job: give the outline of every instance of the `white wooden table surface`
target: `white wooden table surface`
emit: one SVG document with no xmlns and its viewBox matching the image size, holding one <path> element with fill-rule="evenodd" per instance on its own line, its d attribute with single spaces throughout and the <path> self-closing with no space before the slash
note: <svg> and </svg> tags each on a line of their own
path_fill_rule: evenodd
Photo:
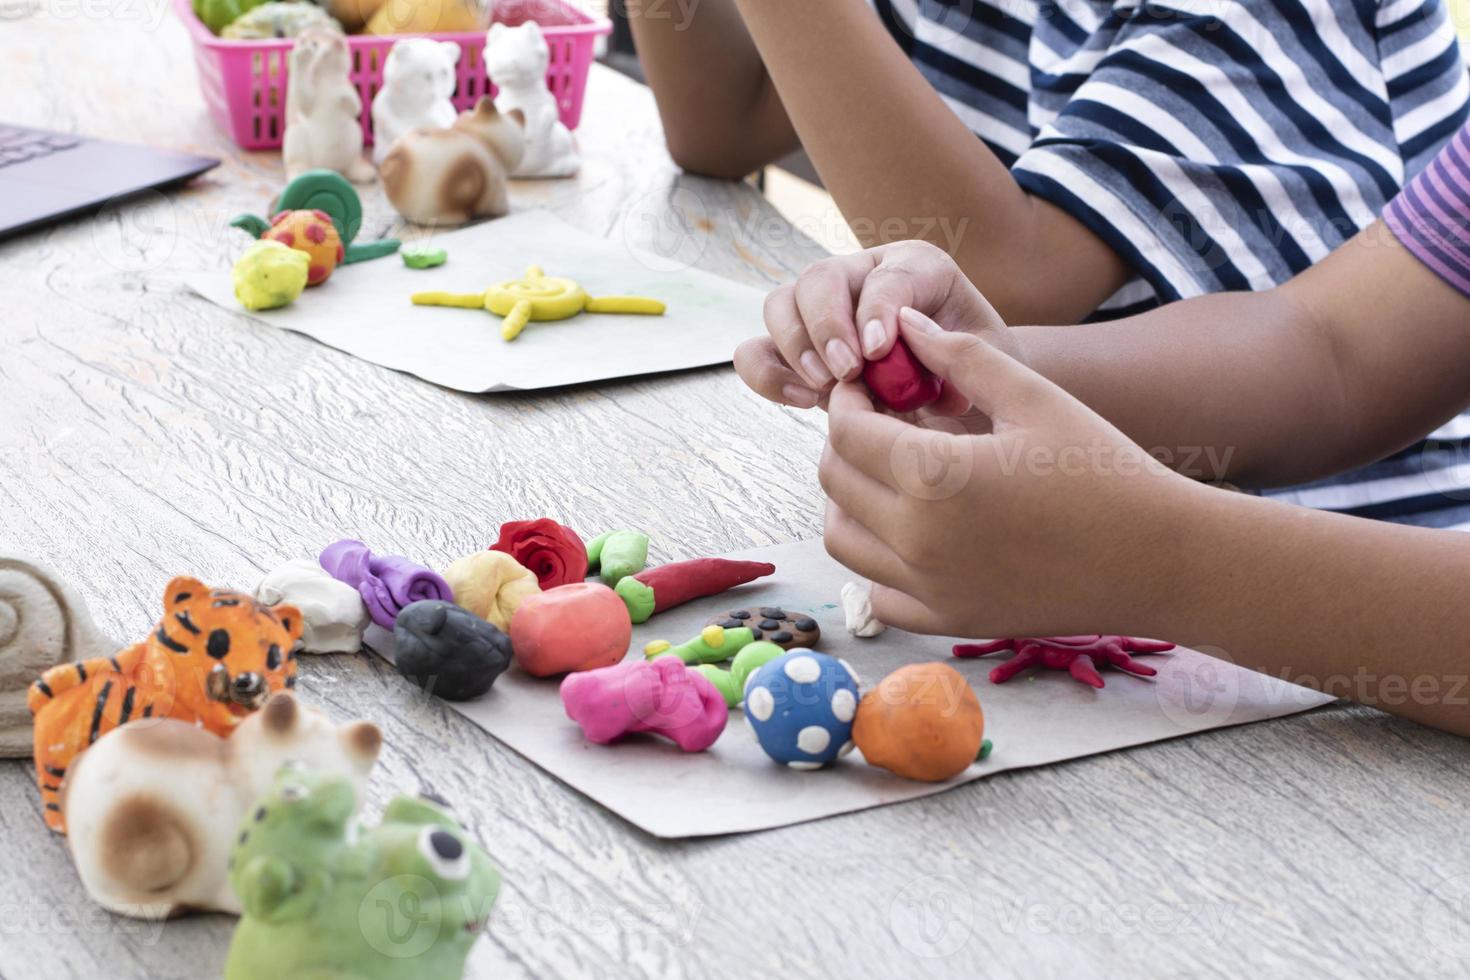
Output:
<svg viewBox="0 0 1470 980">
<path fill-rule="evenodd" d="M 437 566 L 484 545 L 503 519 L 551 514 L 584 529 L 629 525 L 647 529 L 664 559 L 716 553 L 819 535 L 822 416 L 773 408 L 744 390 L 728 367 L 530 396 L 472 397 L 448 392 L 209 306 L 183 289 L 178 271 L 203 259 L 224 269 L 243 239 L 224 224 L 233 213 L 262 210 L 282 178 L 275 154 L 240 154 L 205 116 L 184 31 L 160 0 L 0 0 L 0 118 L 201 151 L 226 161 L 187 191 L 0 244 L 0 548 L 36 555 L 67 574 L 111 634 L 134 640 L 155 620 L 165 580 L 185 571 L 216 583 L 250 588 L 265 569 L 348 534 Z M 373 800 L 415 781 L 453 801 L 503 869 L 508 884 L 470 970 L 473 977 L 632 976 L 1334 976 L 1464 975 L 1470 965 L 1467 744 L 1364 709 L 1330 708 L 1309 715 L 982 781 L 931 799 L 758 835 L 668 844 L 649 838 L 544 774 L 368 657 L 331 657 L 305 663 L 301 692 L 340 718 L 373 717 L 388 737 Z M 546 206 L 584 229 L 763 287 L 789 276 L 820 253 L 748 188 L 679 177 L 665 153 L 649 94 L 619 76 L 596 70 L 581 134 L 588 162 L 579 180 L 519 189 L 517 206 Z M 29 765 L 0 762 L 0 979 L 217 977 L 232 921 L 213 915 L 153 927 L 100 914 L 82 892 L 62 843 L 41 827 Z M 391 212 L 370 192 L 368 238 L 389 228 Z"/>
</svg>

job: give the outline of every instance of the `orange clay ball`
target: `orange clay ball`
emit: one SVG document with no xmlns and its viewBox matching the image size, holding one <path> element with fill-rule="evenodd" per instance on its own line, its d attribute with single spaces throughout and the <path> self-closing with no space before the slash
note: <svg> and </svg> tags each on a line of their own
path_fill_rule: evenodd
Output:
<svg viewBox="0 0 1470 980">
<path fill-rule="evenodd" d="M 851 736 L 867 762 L 909 779 L 938 783 L 962 772 L 977 759 L 983 741 L 984 716 L 976 695 L 960 672 L 942 662 L 908 665 L 888 675 L 860 700 Z"/>
<path fill-rule="evenodd" d="M 529 674 L 545 677 L 609 666 L 623 661 L 630 645 L 632 626 L 627 606 L 612 589 L 598 583 L 574 583 L 527 595 L 512 615 L 509 631 L 515 659 Z"/>
<path fill-rule="evenodd" d="M 320 210 L 281 211 L 271 219 L 271 227 L 261 235 L 262 239 L 274 240 L 307 254 L 310 258 L 307 285 L 314 286 L 326 281 L 344 258 L 344 248 L 339 234 L 330 217 Z"/>
</svg>

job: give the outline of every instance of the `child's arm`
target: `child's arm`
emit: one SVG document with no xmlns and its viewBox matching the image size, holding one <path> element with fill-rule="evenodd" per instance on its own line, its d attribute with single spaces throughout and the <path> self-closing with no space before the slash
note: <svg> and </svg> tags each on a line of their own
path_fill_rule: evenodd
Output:
<svg viewBox="0 0 1470 980">
<path fill-rule="evenodd" d="M 993 434 L 965 435 L 918 427 L 874 411 L 861 385 L 840 384 L 831 397 L 829 446 L 819 471 L 829 502 L 824 534 L 829 553 L 874 582 L 873 605 L 878 619 L 916 631 L 974 637 L 1057 635 L 1100 632 L 1154 636 L 1209 649 L 1239 664 L 1462 734 L 1470 734 L 1463 638 L 1470 636 L 1470 604 L 1462 600 L 1470 572 L 1470 538 L 1309 510 L 1207 487 L 1168 471 L 1082 403 L 997 349 L 970 335 L 944 332 L 920 316 L 906 315 L 902 333 L 917 356 L 996 421 Z"/>
<path fill-rule="evenodd" d="M 733 0 L 627 0 L 626 11 L 642 67 L 656 99 L 670 153 L 677 164 L 690 172 L 738 180 L 798 148 L 799 140 Z"/>
<path fill-rule="evenodd" d="M 1126 281 L 1129 269 L 1112 249 L 1068 213 L 1023 191 L 1006 166 L 964 125 L 896 45 L 872 9 L 860 0 L 736 0 L 740 17 L 729 3 L 699 5 L 684 29 L 652 16 L 652 3 L 632 23 L 676 161 L 691 169 L 723 176 L 743 174 L 793 147 L 771 138 L 777 109 L 812 159 L 851 228 L 865 245 L 922 237 L 948 250 L 1011 322 L 1075 322 L 1094 310 Z M 733 111 L 736 125 L 720 119 Z"/>
</svg>

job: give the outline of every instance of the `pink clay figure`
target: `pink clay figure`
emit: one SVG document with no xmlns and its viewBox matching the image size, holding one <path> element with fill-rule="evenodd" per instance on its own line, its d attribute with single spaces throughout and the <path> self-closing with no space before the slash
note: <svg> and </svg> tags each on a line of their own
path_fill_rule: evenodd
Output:
<svg viewBox="0 0 1470 980">
<path fill-rule="evenodd" d="M 678 657 L 658 657 L 651 661 L 640 658 L 603 668 L 570 674 L 563 680 L 560 690 L 567 716 L 580 725 L 586 737 L 594 743 L 608 744 L 634 732 L 647 732 L 670 738 L 685 752 L 703 751 L 713 744 L 724 730 L 729 712 L 725 699 L 709 679 L 689 668 Z"/>
<path fill-rule="evenodd" d="M 1079 635 L 1058 637 L 1001 639 L 982 643 L 956 644 L 952 652 L 955 657 L 970 658 L 1005 651 L 1014 651 L 1016 655 L 990 672 L 989 679 L 994 684 L 1003 683 L 1027 668 L 1038 665 L 1053 670 L 1067 670 L 1073 678 L 1099 690 L 1106 686 L 1097 668 L 1109 665 L 1126 672 L 1141 676 L 1155 676 L 1156 669 L 1132 659 L 1131 653 L 1161 653 L 1174 649 L 1174 644 L 1150 639 L 1112 635 Z"/>
</svg>

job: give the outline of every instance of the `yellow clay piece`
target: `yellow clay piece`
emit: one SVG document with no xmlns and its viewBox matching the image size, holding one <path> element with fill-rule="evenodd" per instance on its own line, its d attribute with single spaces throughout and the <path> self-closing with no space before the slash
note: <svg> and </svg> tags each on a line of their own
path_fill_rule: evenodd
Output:
<svg viewBox="0 0 1470 980">
<path fill-rule="evenodd" d="M 718 625 L 705 626 L 701 633 L 701 638 L 707 646 L 717 649 L 723 646 L 725 642 L 725 632 L 724 628 Z"/>
<path fill-rule="evenodd" d="M 538 266 L 529 266 L 523 279 L 498 282 L 479 294 L 454 294 L 438 291 L 414 293 L 411 297 L 412 304 L 485 310 L 503 318 L 501 332 L 504 340 L 513 341 L 530 322 L 543 322 L 567 319 L 584 312 L 649 315 L 662 315 L 667 309 L 663 302 L 650 298 L 625 296 L 591 297 L 574 281 L 565 277 L 549 276 Z"/>
<path fill-rule="evenodd" d="M 666 640 L 654 640 L 646 644 L 644 648 L 645 656 L 652 657 L 669 650 L 672 644 Z"/>
</svg>

